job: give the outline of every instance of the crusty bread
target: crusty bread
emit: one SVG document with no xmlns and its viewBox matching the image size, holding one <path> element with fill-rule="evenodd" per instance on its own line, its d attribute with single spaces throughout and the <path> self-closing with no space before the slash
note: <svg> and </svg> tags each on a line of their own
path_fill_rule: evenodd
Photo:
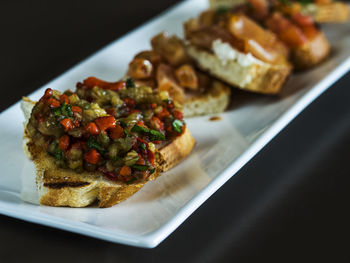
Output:
<svg viewBox="0 0 350 263">
<path fill-rule="evenodd" d="M 316 4 L 312 3 L 306 4 L 302 6 L 302 13 L 309 15 L 313 18 L 315 22 L 320 23 L 338 23 L 345 22 L 349 20 L 349 9 L 347 5 L 347 4 L 340 2 L 332 2 L 334 3 L 324 4 Z"/>
<path fill-rule="evenodd" d="M 296 69 L 305 69 L 310 68 L 318 64 L 328 57 L 330 50 L 330 46 L 328 41 L 321 31 L 315 38 L 309 41 L 300 47 L 292 50 L 291 57 L 292 62 Z"/>
<path fill-rule="evenodd" d="M 204 92 L 200 94 L 194 93 L 189 93 L 189 92 L 185 94 L 185 98 L 183 112 L 185 117 L 188 117 L 204 115 L 219 113 L 225 111 L 225 110 L 229 104 L 230 100 L 231 89 L 223 83 L 215 80 L 211 82 L 211 87 Z"/>
<path fill-rule="evenodd" d="M 291 67 L 289 64 L 277 65 L 267 63 L 252 57 L 249 53 L 249 55 L 236 51 L 240 56 L 223 61 L 217 54 L 196 47 L 192 45 L 188 45 L 188 54 L 196 61 L 198 66 L 203 70 L 225 82 L 244 90 L 260 93 L 269 94 L 275 94 L 279 92 L 285 80 L 291 71 Z M 243 57 L 249 61 L 242 61 L 242 57 Z"/>
<path fill-rule="evenodd" d="M 349 20 L 349 9 L 347 4 L 342 2 L 334 2 L 325 4 L 305 3 L 302 4 L 298 3 L 294 3 L 299 5 L 302 13 L 308 15 L 309 15 L 313 18 L 315 22 L 320 23 L 338 23 L 345 22 Z M 245 0 L 209 0 L 210 8 L 216 9 L 219 8 L 230 8 L 248 2 Z M 282 4 L 279 2 L 280 6 Z"/>
<path fill-rule="evenodd" d="M 120 182 L 112 181 L 97 173 L 88 172 L 78 173 L 68 169 L 58 168 L 54 163 L 54 159 L 33 142 L 25 129 L 24 140 L 24 150 L 34 162 L 36 167 L 36 182 L 39 195 L 40 204 L 44 205 L 53 206 L 85 207 L 97 201 L 99 207 L 110 207 L 121 202 L 134 194 L 144 186 L 146 182 L 134 183 L 127 184 Z M 161 173 L 170 169 L 179 163 L 190 154 L 196 142 L 187 128 L 183 134 L 175 139 L 159 150 L 159 154 L 157 159 L 158 165 L 157 171 L 152 174 L 150 180 L 155 180 Z M 31 108 L 33 107 L 33 103 L 27 99 L 22 100 L 22 108 L 27 118 Z"/>
</svg>

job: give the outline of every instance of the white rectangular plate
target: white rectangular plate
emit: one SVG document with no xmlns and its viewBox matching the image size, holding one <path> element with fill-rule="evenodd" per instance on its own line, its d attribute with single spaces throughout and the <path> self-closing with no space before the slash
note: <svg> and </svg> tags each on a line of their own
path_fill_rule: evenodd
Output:
<svg viewBox="0 0 350 263">
<path fill-rule="evenodd" d="M 119 243 L 143 247 L 155 247 L 173 231 L 194 211 L 245 164 L 285 126 L 311 102 L 350 69 L 350 24 L 342 25 L 331 25 L 324 28 L 333 48 L 332 56 L 324 63 L 315 69 L 292 76 L 278 97 L 257 95 L 234 91 L 232 105 L 228 111 L 221 115 L 222 120 L 211 122 L 208 116 L 188 119 L 187 124 L 197 141 L 197 145 L 191 155 L 181 164 L 155 181 L 149 183 L 135 195 L 123 203 L 107 209 L 101 209 L 93 207 L 77 209 L 40 206 L 24 202 L 20 199 L 21 177 L 31 177 L 34 173 L 34 168 L 31 162 L 27 160 L 22 150 L 23 119 L 19 102 L 0 114 L 0 166 L 2 170 L 0 178 L 0 213 L 20 219 Z M 76 82 L 92 75 L 108 80 L 115 80 L 124 75 L 128 63 L 137 52 L 149 48 L 149 38 L 163 30 L 182 35 L 182 22 L 195 15 L 207 7 L 207 0 L 189 0 L 181 3 L 162 15 L 108 46 L 29 96 L 36 101 L 47 87 L 60 90 L 74 89 Z"/>
</svg>

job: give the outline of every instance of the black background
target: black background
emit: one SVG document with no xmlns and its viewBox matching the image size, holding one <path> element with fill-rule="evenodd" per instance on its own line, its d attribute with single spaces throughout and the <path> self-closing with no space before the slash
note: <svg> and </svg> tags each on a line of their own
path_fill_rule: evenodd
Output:
<svg viewBox="0 0 350 263">
<path fill-rule="evenodd" d="M 313 103 L 288 126 L 265 148 L 221 188 L 171 235 L 155 249 L 140 249 L 98 240 L 17 220 L 0 215 L 0 262 L 121 262 L 350 262 L 349 236 L 350 166 L 350 74 L 348 73 Z M 0 107 L 1 111 L 74 65 L 99 49 L 177 2 L 173 0 L 83 1 L 19 1 L 1 0 L 0 5 L 0 74 L 1 86 Z"/>
</svg>

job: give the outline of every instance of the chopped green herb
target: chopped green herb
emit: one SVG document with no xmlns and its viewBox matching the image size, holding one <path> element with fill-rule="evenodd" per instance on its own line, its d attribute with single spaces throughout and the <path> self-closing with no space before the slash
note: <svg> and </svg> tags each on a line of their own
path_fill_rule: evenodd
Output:
<svg viewBox="0 0 350 263">
<path fill-rule="evenodd" d="M 146 145 L 144 143 L 140 143 L 139 146 L 141 149 L 146 150 Z"/>
<path fill-rule="evenodd" d="M 61 150 L 62 149 L 57 148 L 55 152 L 55 156 L 54 154 L 55 158 L 55 160 L 62 160 L 63 156 L 63 154 Z"/>
<path fill-rule="evenodd" d="M 156 169 L 154 168 L 150 170 L 150 174 L 153 174 L 154 173 Z"/>
<path fill-rule="evenodd" d="M 132 78 L 128 78 L 126 81 L 126 87 L 129 88 L 134 88 L 135 87 L 135 83 L 133 79 Z"/>
<path fill-rule="evenodd" d="M 145 165 L 133 164 L 135 165 L 131 165 L 131 168 L 141 171 L 145 171 L 148 170 L 149 166 Z"/>
<path fill-rule="evenodd" d="M 134 125 L 132 129 L 131 128 L 131 132 L 141 133 L 144 132 L 142 133 L 147 133 L 149 132 L 148 128 L 137 125 Z"/>
<path fill-rule="evenodd" d="M 306 5 L 311 3 L 311 0 L 301 0 L 299 1 L 301 5 Z"/>
<path fill-rule="evenodd" d="M 124 134 L 127 136 L 131 136 L 130 132 L 126 129 L 124 129 Z"/>
<path fill-rule="evenodd" d="M 72 106 L 69 104 L 63 104 L 61 107 L 62 114 L 66 116 L 67 117 L 72 117 L 73 115 Z"/>
<path fill-rule="evenodd" d="M 164 133 L 163 135 L 161 132 L 154 130 L 149 130 L 150 135 L 150 139 L 153 141 L 164 141 L 165 139 Z"/>
<path fill-rule="evenodd" d="M 134 176 L 133 178 L 126 182 L 127 185 L 128 183 L 128 185 L 136 181 L 137 180 Z"/>
<path fill-rule="evenodd" d="M 56 108 L 51 109 L 51 110 L 55 116 L 61 115 L 62 114 L 61 109 L 60 107 Z"/>
<path fill-rule="evenodd" d="M 174 122 L 173 120 L 172 126 L 175 132 L 180 133 L 182 132 L 183 124 L 180 120 L 175 120 Z"/>
<path fill-rule="evenodd" d="M 87 147 L 90 149 L 95 149 L 101 153 L 102 154 L 106 153 L 105 152 L 105 149 L 97 143 L 97 141 L 91 136 L 90 136 L 87 142 Z"/>
</svg>

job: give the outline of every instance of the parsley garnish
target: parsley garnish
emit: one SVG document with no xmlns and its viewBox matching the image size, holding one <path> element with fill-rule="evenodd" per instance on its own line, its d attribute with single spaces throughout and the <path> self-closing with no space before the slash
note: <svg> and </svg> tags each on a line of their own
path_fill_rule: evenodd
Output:
<svg viewBox="0 0 350 263">
<path fill-rule="evenodd" d="M 172 126 L 175 132 L 180 133 L 182 132 L 183 124 L 180 120 L 174 120 L 172 124 Z"/>
<path fill-rule="evenodd" d="M 140 143 L 139 146 L 141 149 L 146 150 L 146 145 L 144 143 Z"/>
<path fill-rule="evenodd" d="M 137 125 L 134 125 L 132 129 L 131 128 L 131 132 L 141 133 L 144 132 L 142 133 L 147 133 L 149 132 L 148 128 Z"/>
<path fill-rule="evenodd" d="M 164 141 L 165 139 L 164 133 L 163 135 L 161 132 L 154 130 L 149 130 L 150 135 L 150 139 L 153 141 Z"/>
<path fill-rule="evenodd" d="M 59 161 L 60 160 L 62 160 L 63 156 L 63 154 L 61 150 L 62 149 L 57 148 L 54 155 L 55 159 Z"/>
<path fill-rule="evenodd" d="M 105 152 L 105 149 L 97 143 L 97 141 L 91 136 L 90 136 L 87 142 L 87 147 L 90 149 L 95 149 L 101 153 L 102 154 L 106 153 Z"/>
</svg>

